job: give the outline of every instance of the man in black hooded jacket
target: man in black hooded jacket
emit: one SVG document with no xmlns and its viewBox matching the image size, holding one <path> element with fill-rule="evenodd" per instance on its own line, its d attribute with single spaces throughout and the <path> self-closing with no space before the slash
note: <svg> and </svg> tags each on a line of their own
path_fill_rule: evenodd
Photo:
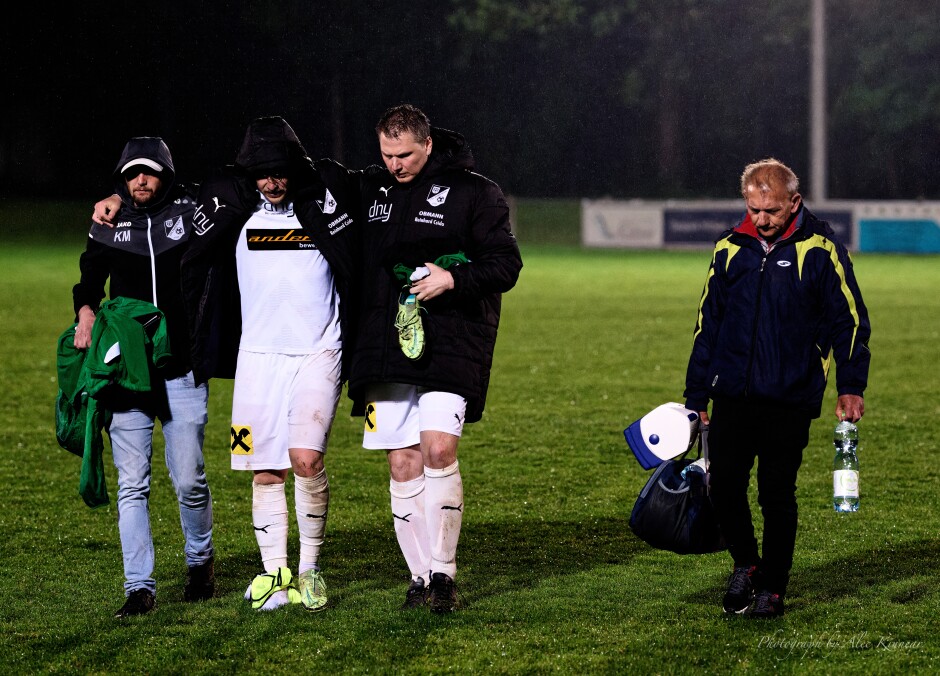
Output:
<svg viewBox="0 0 940 676">
<path fill-rule="evenodd" d="M 154 552 L 149 515 L 152 442 L 155 418 L 160 417 L 164 436 L 166 464 L 178 498 L 188 571 L 184 595 L 187 602 L 211 598 L 214 588 L 211 496 L 204 469 L 203 444 L 207 413 L 207 384 L 194 380 L 180 278 L 180 261 L 190 239 L 195 202 L 191 190 L 177 182 L 171 153 L 161 137 L 134 137 L 127 142 L 114 171 L 116 210 L 121 206 L 121 214 L 113 229 L 94 222 L 80 260 L 81 278 L 72 291 L 77 321 L 74 343 L 79 350 L 88 348 L 106 281 L 110 280 L 110 298 L 125 297 L 150 302 L 164 313 L 173 358 L 161 374 L 166 386 L 160 391 L 107 405 L 113 414 L 108 430 L 118 477 L 118 521 L 124 563 L 126 603 L 115 615 L 119 618 L 151 612 L 155 605 Z"/>
<path fill-rule="evenodd" d="M 457 446 L 464 425 L 481 419 L 487 392 L 500 313 L 501 294 L 514 287 L 523 263 L 511 229 L 507 203 L 498 185 L 473 171 L 473 158 L 462 135 L 431 126 L 425 113 L 406 103 L 387 110 L 376 127 L 385 168 L 366 168 L 362 182 L 363 279 L 361 312 L 348 388 L 356 411 L 365 413 L 364 448 L 386 450 L 390 469 L 391 504 L 397 539 L 412 576 L 404 607 L 423 607 L 427 602 L 433 612 L 450 612 L 456 607 L 456 549 L 462 522 L 463 490 L 457 459 Z"/>
</svg>

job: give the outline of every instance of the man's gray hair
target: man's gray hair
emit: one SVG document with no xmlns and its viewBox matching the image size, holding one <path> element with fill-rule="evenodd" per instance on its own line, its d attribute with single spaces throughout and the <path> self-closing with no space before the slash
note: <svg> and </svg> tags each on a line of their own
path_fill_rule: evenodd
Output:
<svg viewBox="0 0 940 676">
<path fill-rule="evenodd" d="M 773 191 L 777 187 L 783 187 L 790 196 L 799 192 L 799 179 L 791 169 L 775 158 L 766 158 L 746 166 L 741 176 L 740 185 L 742 196 L 747 197 L 747 186 L 754 186 L 761 192 Z"/>
</svg>

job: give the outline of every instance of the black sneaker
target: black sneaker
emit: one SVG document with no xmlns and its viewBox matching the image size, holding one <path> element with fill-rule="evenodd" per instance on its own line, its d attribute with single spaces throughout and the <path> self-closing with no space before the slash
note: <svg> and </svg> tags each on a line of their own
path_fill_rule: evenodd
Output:
<svg viewBox="0 0 940 676">
<path fill-rule="evenodd" d="M 432 573 L 429 588 L 429 604 L 431 612 L 438 613 L 448 613 L 454 611 L 457 605 L 457 597 L 456 586 L 452 578 L 445 574 L 441 573 Z"/>
<path fill-rule="evenodd" d="M 205 563 L 189 567 L 187 573 L 187 580 L 184 589 L 184 600 L 188 602 L 193 602 L 206 600 L 213 597 L 215 590 L 214 562 L 212 558 L 205 562 Z"/>
<path fill-rule="evenodd" d="M 122 619 L 130 616 L 147 614 L 155 608 L 155 598 L 153 593 L 146 589 L 137 589 L 130 592 L 125 603 L 113 616 L 117 619 Z"/>
<path fill-rule="evenodd" d="M 745 616 L 749 618 L 773 618 L 782 616 L 784 613 L 784 604 L 783 597 L 779 594 L 771 592 L 767 590 L 761 590 L 755 596 L 753 601 L 745 612 Z"/>
<path fill-rule="evenodd" d="M 723 598 L 723 608 L 726 613 L 734 613 L 739 614 L 745 611 L 750 605 L 754 596 L 754 590 L 753 577 L 757 570 L 757 566 L 745 566 L 743 567 L 735 567 L 729 577 L 727 585 L 727 590 Z"/>
<path fill-rule="evenodd" d="M 428 587 L 426 586 L 423 578 L 419 577 L 412 581 L 407 591 L 405 601 L 401 607 L 402 610 L 409 609 L 422 608 L 427 605 L 429 592 Z"/>
</svg>

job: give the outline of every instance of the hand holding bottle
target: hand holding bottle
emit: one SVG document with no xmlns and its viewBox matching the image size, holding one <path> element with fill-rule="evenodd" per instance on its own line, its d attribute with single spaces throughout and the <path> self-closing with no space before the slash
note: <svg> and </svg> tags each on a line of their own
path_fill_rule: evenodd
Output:
<svg viewBox="0 0 940 676">
<path fill-rule="evenodd" d="M 859 464 L 857 456 L 858 440 L 858 428 L 854 423 L 844 420 L 835 427 L 833 438 L 835 453 L 833 464 L 833 501 L 835 512 L 856 512 L 859 507 Z"/>
</svg>

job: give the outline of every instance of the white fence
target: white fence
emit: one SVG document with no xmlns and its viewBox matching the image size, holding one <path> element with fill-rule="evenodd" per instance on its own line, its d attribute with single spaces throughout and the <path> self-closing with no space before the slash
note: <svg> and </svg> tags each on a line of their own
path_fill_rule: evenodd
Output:
<svg viewBox="0 0 940 676">
<path fill-rule="evenodd" d="M 722 232 L 738 224 L 744 215 L 743 200 L 675 201 L 615 200 L 581 200 L 581 242 L 584 247 L 618 248 L 710 247 Z M 851 250 L 879 252 L 940 253 L 940 202 L 892 201 L 827 201 L 816 204 L 807 201 L 807 207 L 820 218 L 829 221 L 840 240 Z"/>
</svg>

